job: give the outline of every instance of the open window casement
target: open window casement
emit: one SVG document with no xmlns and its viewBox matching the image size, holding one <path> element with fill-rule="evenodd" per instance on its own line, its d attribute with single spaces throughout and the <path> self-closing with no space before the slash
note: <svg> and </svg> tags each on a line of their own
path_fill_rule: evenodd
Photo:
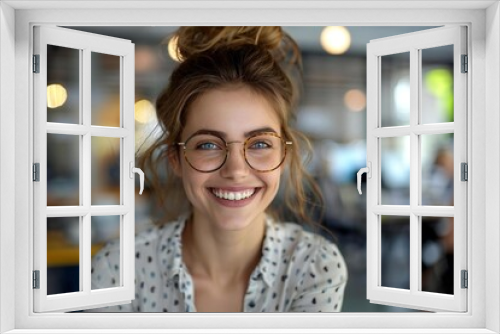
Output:
<svg viewBox="0 0 500 334">
<path fill-rule="evenodd" d="M 131 302 L 134 297 L 134 172 L 139 172 L 134 166 L 135 135 L 134 104 L 134 45 L 130 41 L 57 27 L 37 26 L 34 30 L 33 80 L 34 98 L 34 240 L 33 287 L 35 312 L 78 310 Z M 52 293 L 48 289 L 48 225 L 73 224 L 75 244 L 74 250 L 78 269 L 76 288 L 64 293 Z M 119 278 L 112 288 L 92 289 L 91 278 L 91 254 L 93 229 L 107 219 L 115 219 L 119 232 L 119 238 L 114 242 L 120 253 L 120 266 L 115 268 Z M 114 117 L 101 118 L 94 101 L 114 95 L 117 102 L 106 106 L 113 109 Z M 106 178 L 114 180 L 117 191 L 106 196 L 99 196 Z M 100 160 L 99 150 L 112 150 L 112 163 L 107 165 Z M 114 75 L 93 81 L 92 75 L 98 71 L 107 73 L 114 70 Z M 63 161 L 55 166 L 54 160 Z M 57 61 L 53 61 L 58 53 Z"/>
<path fill-rule="evenodd" d="M 367 165 L 367 241 L 367 298 L 373 303 L 432 311 L 446 311 L 465 312 L 467 308 L 466 214 L 467 166 L 466 123 L 467 98 L 466 27 L 450 26 L 370 41 L 367 47 Z M 435 290 L 429 282 L 428 272 L 423 269 L 432 253 L 423 244 L 424 227 L 436 227 L 444 222 L 448 230 L 446 253 L 452 254 L 449 269 L 452 273 L 448 291 Z M 429 161 L 429 151 L 435 151 L 444 141 L 452 154 L 450 178 L 451 197 L 430 200 L 430 187 L 435 187 L 428 174 L 429 165 L 435 165 L 437 161 Z M 444 75 L 431 59 L 437 52 L 447 53 L 449 70 L 446 78 L 450 78 L 449 113 L 446 121 L 435 119 L 439 108 L 426 97 L 425 89 L 446 89 L 446 80 L 439 80 Z M 385 249 L 386 234 L 395 232 L 403 235 L 397 248 Z M 384 270 L 396 271 L 405 284 L 390 282 L 385 279 Z M 383 261 L 383 251 L 395 254 L 391 258 L 406 258 L 401 264 L 396 261 Z M 395 191 L 389 192 L 387 186 L 393 186 Z M 437 88 L 431 85 L 437 81 Z"/>
</svg>

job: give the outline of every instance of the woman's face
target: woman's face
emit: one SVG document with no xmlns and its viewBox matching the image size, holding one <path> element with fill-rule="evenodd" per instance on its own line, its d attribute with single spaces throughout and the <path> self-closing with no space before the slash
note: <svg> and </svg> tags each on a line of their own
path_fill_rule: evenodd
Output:
<svg viewBox="0 0 500 334">
<path fill-rule="evenodd" d="M 191 105 L 187 113 L 186 124 L 181 136 L 181 141 L 185 141 L 196 132 L 203 131 L 209 131 L 218 132 L 226 142 L 239 142 L 229 145 L 229 153 L 226 161 L 220 169 L 207 173 L 200 172 L 192 168 L 184 158 L 181 150 L 178 160 L 171 161 L 175 172 L 182 179 L 186 194 L 193 207 L 193 211 L 195 219 L 206 221 L 217 229 L 230 231 L 243 230 L 254 222 L 263 222 L 266 208 L 270 205 L 278 190 L 282 167 L 272 171 L 263 173 L 254 170 L 246 163 L 243 152 L 243 144 L 249 133 L 261 129 L 275 132 L 281 136 L 280 131 L 281 127 L 277 114 L 265 98 L 253 92 L 247 87 L 232 89 L 221 89 L 211 90 L 198 97 Z"/>
</svg>

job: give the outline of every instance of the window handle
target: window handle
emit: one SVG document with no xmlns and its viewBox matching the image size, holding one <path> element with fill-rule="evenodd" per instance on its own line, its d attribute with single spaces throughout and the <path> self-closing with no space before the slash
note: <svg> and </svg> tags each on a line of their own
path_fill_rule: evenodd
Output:
<svg viewBox="0 0 500 334">
<path fill-rule="evenodd" d="M 134 163 L 131 161 L 129 164 L 129 177 L 132 179 L 134 179 L 134 173 L 135 173 L 139 174 L 140 178 L 140 191 L 139 193 L 141 196 L 144 188 L 144 173 L 140 168 L 136 168 L 134 167 Z"/>
<path fill-rule="evenodd" d="M 360 169 L 357 173 L 357 188 L 360 195 L 362 194 L 361 187 L 361 177 L 363 173 L 367 173 L 367 177 L 370 178 L 371 178 L 371 162 L 368 162 L 367 165 L 369 166 Z"/>
</svg>

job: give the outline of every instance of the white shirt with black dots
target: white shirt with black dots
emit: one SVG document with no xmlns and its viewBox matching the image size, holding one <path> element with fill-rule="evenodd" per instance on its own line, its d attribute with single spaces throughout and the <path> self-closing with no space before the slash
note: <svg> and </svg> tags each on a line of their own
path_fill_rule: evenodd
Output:
<svg viewBox="0 0 500 334">
<path fill-rule="evenodd" d="M 276 223 L 269 216 L 266 220 L 266 231 L 261 260 L 251 275 L 244 299 L 243 312 L 339 312 L 342 306 L 344 291 L 348 276 L 346 264 L 336 245 L 328 241 L 323 237 L 304 230 L 301 226 L 294 223 Z M 178 220 L 159 227 L 152 227 L 136 236 L 135 241 L 135 298 L 132 303 L 89 310 L 86 312 L 196 312 L 193 281 L 182 259 L 182 250 L 181 237 L 187 214 Z M 96 289 L 116 286 L 119 281 L 119 243 L 115 242 L 104 247 L 92 260 L 92 288 Z"/>
</svg>

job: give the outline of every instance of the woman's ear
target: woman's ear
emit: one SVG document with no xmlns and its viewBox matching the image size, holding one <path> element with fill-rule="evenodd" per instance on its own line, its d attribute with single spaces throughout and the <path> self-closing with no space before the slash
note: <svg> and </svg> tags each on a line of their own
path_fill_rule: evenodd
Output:
<svg viewBox="0 0 500 334">
<path fill-rule="evenodd" d="M 168 153 L 168 159 L 173 171 L 176 176 L 181 177 L 182 173 L 181 174 L 180 157 L 180 152 L 176 150 L 170 150 Z"/>
</svg>

